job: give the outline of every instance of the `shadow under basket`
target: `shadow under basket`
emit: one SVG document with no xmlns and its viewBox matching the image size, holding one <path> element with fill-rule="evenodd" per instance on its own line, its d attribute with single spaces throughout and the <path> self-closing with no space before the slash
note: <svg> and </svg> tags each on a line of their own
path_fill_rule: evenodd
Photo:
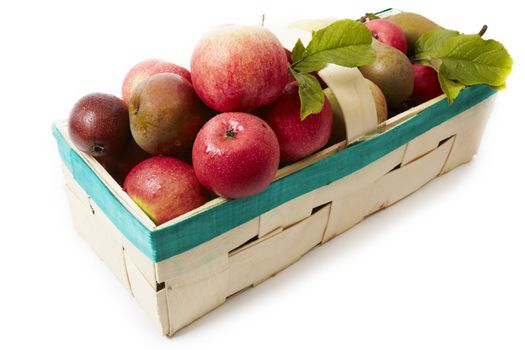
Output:
<svg viewBox="0 0 525 350">
<path fill-rule="evenodd" d="M 263 192 L 251 197 L 235 200 L 215 199 L 189 213 L 156 227 L 96 160 L 74 148 L 67 132 L 67 121 L 53 124 L 53 131 L 63 163 L 67 191 L 75 228 L 158 325 L 164 335 L 170 335 L 225 302 L 226 298 L 248 287 L 257 285 L 293 263 L 310 250 L 344 232 L 371 214 L 389 206 L 417 190 L 432 179 L 470 160 L 477 151 L 495 96 L 495 91 L 486 86 L 474 86 L 465 89 L 451 106 L 442 96 L 407 111 L 378 126 L 375 120 L 375 107 L 362 113 L 354 106 L 352 119 L 345 116 L 348 140 L 332 145 L 305 159 L 280 170 L 271 185 Z M 358 73 L 359 89 L 354 91 L 354 101 L 367 86 Z M 371 114 L 374 119 L 374 128 L 366 127 L 360 118 Z M 364 96 L 367 106 L 373 104 L 370 96 Z"/>
</svg>

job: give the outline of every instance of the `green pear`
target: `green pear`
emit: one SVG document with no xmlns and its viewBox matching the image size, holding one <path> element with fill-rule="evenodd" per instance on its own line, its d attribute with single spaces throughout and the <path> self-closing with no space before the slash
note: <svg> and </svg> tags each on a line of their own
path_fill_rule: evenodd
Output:
<svg viewBox="0 0 525 350">
<path fill-rule="evenodd" d="M 442 29 L 442 27 L 425 17 L 421 15 L 415 13 L 407 12 L 403 12 L 387 17 L 386 19 L 396 24 L 401 28 L 405 35 L 407 40 L 408 48 L 408 54 L 410 55 L 414 54 L 415 44 L 418 38 L 423 34 L 435 30 Z"/>
<path fill-rule="evenodd" d="M 383 93 L 386 99 L 388 107 L 394 109 L 400 106 L 407 98 L 411 96 L 413 88 L 413 74 L 411 62 L 402 52 L 390 46 L 384 44 L 374 39 L 372 45 L 375 49 L 376 53 L 376 59 L 374 63 L 359 67 L 361 72 L 365 78 L 371 81 L 378 86 Z"/>
<path fill-rule="evenodd" d="M 376 84 L 369 80 L 365 79 L 368 85 L 373 98 L 376 109 L 377 121 L 379 125 L 388 119 L 388 108 L 386 100 L 384 94 L 381 90 Z"/>
</svg>

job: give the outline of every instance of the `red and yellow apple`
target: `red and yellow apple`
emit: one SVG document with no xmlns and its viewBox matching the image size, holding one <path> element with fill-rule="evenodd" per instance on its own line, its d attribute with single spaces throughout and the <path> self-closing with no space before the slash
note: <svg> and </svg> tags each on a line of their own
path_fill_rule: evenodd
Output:
<svg viewBox="0 0 525 350">
<path fill-rule="evenodd" d="M 238 111 L 246 111 L 257 108 L 270 103 L 278 98 L 288 79 L 288 62 L 284 48 L 274 34 L 262 27 L 234 25 L 226 25 L 217 28 L 200 40 L 193 52 L 191 63 L 192 80 L 195 90 L 204 103 L 213 109 L 221 112 Z"/>
<path fill-rule="evenodd" d="M 383 19 L 373 19 L 375 20 L 368 21 L 364 23 L 370 31 L 374 37 L 374 38 L 383 43 L 399 50 L 405 54 L 407 54 L 407 40 L 405 35 L 402 29 L 396 24 L 390 21 Z"/>
<path fill-rule="evenodd" d="M 126 105 L 129 103 L 133 90 L 139 83 L 156 74 L 163 73 L 173 73 L 182 77 L 191 83 L 191 74 L 187 69 L 174 63 L 164 61 L 157 59 L 149 59 L 140 62 L 131 68 L 125 77 L 122 86 L 122 99 Z"/>
<path fill-rule="evenodd" d="M 207 198 L 206 193 L 197 179 L 191 166 L 173 157 L 157 156 L 145 160 L 134 167 L 125 178 L 123 188 L 128 194 L 137 204 L 152 220 L 155 224 L 159 225 L 198 207 L 205 203 Z"/>
</svg>

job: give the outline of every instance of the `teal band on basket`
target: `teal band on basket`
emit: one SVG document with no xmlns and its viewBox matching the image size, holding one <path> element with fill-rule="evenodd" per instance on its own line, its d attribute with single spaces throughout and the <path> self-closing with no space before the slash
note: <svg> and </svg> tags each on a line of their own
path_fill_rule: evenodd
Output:
<svg viewBox="0 0 525 350">
<path fill-rule="evenodd" d="M 422 111 L 416 116 L 388 131 L 363 142 L 354 144 L 344 150 L 326 158 L 274 182 L 264 191 L 254 196 L 229 201 L 169 226 L 156 230 L 150 231 L 145 227 L 126 209 L 75 151 L 71 149 L 55 126 L 53 130 L 62 159 L 80 185 L 93 199 L 120 231 L 140 250 L 154 262 L 161 261 L 188 250 L 238 226 L 288 201 L 317 188 L 327 185 L 364 167 L 427 131 L 488 98 L 497 91 L 485 86 L 473 86 L 463 90 L 453 104 L 449 106 L 446 98 Z"/>
</svg>

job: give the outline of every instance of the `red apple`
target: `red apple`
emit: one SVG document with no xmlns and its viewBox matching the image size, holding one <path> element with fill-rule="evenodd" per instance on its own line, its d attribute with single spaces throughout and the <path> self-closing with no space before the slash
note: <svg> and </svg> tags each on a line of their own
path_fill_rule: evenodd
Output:
<svg viewBox="0 0 525 350">
<path fill-rule="evenodd" d="M 170 220 L 200 206 L 206 202 L 206 193 L 198 181 L 192 168 L 187 164 L 173 157 L 155 156 L 141 162 L 132 169 L 125 179 L 123 188 L 128 194 L 147 215 L 158 225 Z"/>
<path fill-rule="evenodd" d="M 387 20 L 381 19 L 373 19 L 375 20 L 368 21 L 364 23 L 372 33 L 375 38 L 379 41 L 385 44 L 395 48 L 399 50 L 405 54 L 407 53 L 407 41 L 406 37 L 404 33 L 400 27 L 394 23 Z"/>
<path fill-rule="evenodd" d="M 153 75 L 160 73 L 173 73 L 185 78 L 190 84 L 192 81 L 190 72 L 186 69 L 176 64 L 156 59 L 149 59 L 138 63 L 132 67 L 125 77 L 122 87 L 122 98 L 125 104 L 128 105 L 134 88 L 141 82 Z"/>
<path fill-rule="evenodd" d="M 265 121 L 251 114 L 238 112 L 219 114 L 207 122 L 199 132 L 193 146 L 192 158 L 196 175 L 199 180 L 206 188 L 220 196 L 228 198 L 239 198 L 249 196 L 262 191 L 270 184 L 274 177 L 279 165 L 279 145 L 276 135 Z"/>
<path fill-rule="evenodd" d="M 220 112 L 237 111 L 247 111 L 273 102 L 280 94 L 288 79 L 288 64 L 286 54 L 283 47 L 275 36 L 269 31 L 262 27 L 231 25 L 226 25 L 217 28 L 202 39 L 197 45 L 193 52 L 191 63 L 192 79 L 195 90 L 201 99 L 210 107 Z"/>
<path fill-rule="evenodd" d="M 422 103 L 435 97 L 439 96 L 443 93 L 440 86 L 437 73 L 432 67 L 420 64 L 414 64 L 412 65 L 414 80 L 414 86 L 412 96 L 418 103 Z"/>
<path fill-rule="evenodd" d="M 302 158 L 316 151 L 325 146 L 331 136 L 333 119 L 331 106 L 326 96 L 321 112 L 309 116 L 305 119 L 301 121 L 300 116 L 300 109 L 301 105 L 298 90 L 298 85 L 295 81 L 285 87 L 282 94 L 275 102 L 263 109 L 261 116 L 271 127 L 275 133 L 279 141 L 281 162 L 286 163 L 290 163 Z"/>
</svg>

